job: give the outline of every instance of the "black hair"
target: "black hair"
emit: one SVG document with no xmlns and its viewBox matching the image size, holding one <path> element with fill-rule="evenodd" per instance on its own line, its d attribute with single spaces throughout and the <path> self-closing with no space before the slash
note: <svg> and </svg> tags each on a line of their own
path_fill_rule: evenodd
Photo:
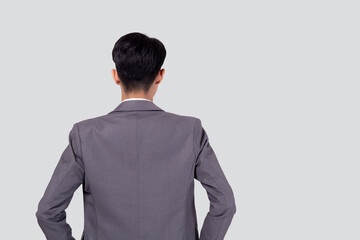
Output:
<svg viewBox="0 0 360 240">
<path fill-rule="evenodd" d="M 115 64 L 117 72 L 125 92 L 142 90 L 146 93 L 152 85 L 162 66 L 166 56 L 166 49 L 162 42 L 155 38 L 151 38 L 144 34 L 137 32 L 132 32 L 120 37 L 117 42 L 116 42 L 112 51 L 112 57 Z"/>
</svg>

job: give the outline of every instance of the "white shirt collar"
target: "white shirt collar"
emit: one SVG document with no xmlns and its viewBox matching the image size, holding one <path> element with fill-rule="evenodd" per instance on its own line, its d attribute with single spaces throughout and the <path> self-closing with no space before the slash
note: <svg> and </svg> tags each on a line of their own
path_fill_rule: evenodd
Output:
<svg viewBox="0 0 360 240">
<path fill-rule="evenodd" d="M 146 100 L 151 102 L 151 100 L 144 98 L 129 98 L 125 99 L 121 102 L 132 100 Z"/>
</svg>

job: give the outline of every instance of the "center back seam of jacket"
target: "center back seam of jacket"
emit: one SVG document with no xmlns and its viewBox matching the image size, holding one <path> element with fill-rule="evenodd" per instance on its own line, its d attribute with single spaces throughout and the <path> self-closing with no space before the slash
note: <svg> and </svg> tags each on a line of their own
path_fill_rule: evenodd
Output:
<svg viewBox="0 0 360 240">
<path fill-rule="evenodd" d="M 137 158 L 138 180 L 138 214 L 138 240 L 140 240 L 140 171 L 139 154 L 139 150 L 138 152 L 139 144 L 139 137 L 138 120 L 138 112 L 135 113 L 137 113 L 136 122 L 136 132 L 137 146 L 137 150 L 136 148 L 137 154 L 136 153 Z"/>
</svg>

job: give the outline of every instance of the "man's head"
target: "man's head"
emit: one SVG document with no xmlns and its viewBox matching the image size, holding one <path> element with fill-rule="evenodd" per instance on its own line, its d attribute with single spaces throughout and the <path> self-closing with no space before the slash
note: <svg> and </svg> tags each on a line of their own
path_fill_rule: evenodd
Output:
<svg viewBox="0 0 360 240">
<path fill-rule="evenodd" d="M 166 50 L 163 44 L 158 39 L 149 37 L 139 32 L 133 32 L 123 36 L 116 42 L 112 52 L 112 57 L 116 67 L 116 70 L 112 68 L 112 74 L 116 84 L 121 85 L 122 93 L 128 95 L 140 94 L 153 96 L 156 92 L 157 88 L 163 77 L 165 70 L 161 68 L 166 56 Z"/>
</svg>

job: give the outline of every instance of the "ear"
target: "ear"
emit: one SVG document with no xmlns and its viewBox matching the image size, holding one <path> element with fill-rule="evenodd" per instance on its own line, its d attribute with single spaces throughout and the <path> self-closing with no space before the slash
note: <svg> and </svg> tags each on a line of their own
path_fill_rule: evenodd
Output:
<svg viewBox="0 0 360 240">
<path fill-rule="evenodd" d="M 156 84 L 159 84 L 163 79 L 165 73 L 165 69 L 164 68 L 160 70 L 158 76 L 156 80 Z"/>
<path fill-rule="evenodd" d="M 117 71 L 116 69 L 111 69 L 111 73 L 114 80 L 117 85 L 121 85 L 121 82 L 118 76 Z"/>
</svg>

